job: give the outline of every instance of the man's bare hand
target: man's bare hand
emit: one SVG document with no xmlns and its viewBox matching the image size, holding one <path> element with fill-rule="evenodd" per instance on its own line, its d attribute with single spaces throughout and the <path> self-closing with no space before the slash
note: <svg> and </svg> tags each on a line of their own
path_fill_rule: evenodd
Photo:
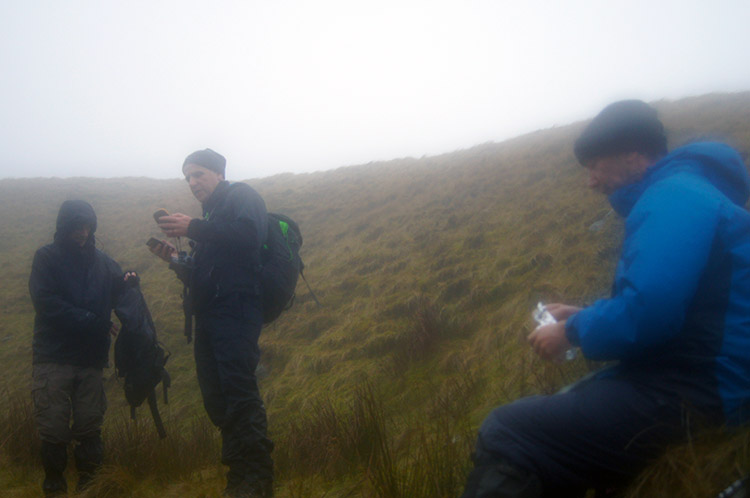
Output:
<svg viewBox="0 0 750 498">
<path fill-rule="evenodd" d="M 177 254 L 177 249 L 172 245 L 165 241 L 160 241 L 160 244 L 153 246 L 148 246 L 150 251 L 162 259 L 167 262 L 171 262 L 173 257 Z"/>
<path fill-rule="evenodd" d="M 546 304 L 546 308 L 550 313 L 558 322 L 566 320 L 571 316 L 582 310 L 582 308 L 574 306 L 558 303 Z"/>
<path fill-rule="evenodd" d="M 545 360 L 550 361 L 559 361 L 563 358 L 565 353 L 571 346 L 565 334 L 565 321 L 555 323 L 541 326 L 534 330 L 527 338 L 535 353 Z"/>
<path fill-rule="evenodd" d="M 187 236 L 188 225 L 193 218 L 187 215 L 180 213 L 176 213 L 171 215 L 160 217 L 158 223 L 159 228 L 169 237 L 178 237 Z"/>
<path fill-rule="evenodd" d="M 110 328 L 109 332 L 112 337 L 117 337 L 119 331 L 119 327 L 118 325 L 113 323 Z"/>
</svg>

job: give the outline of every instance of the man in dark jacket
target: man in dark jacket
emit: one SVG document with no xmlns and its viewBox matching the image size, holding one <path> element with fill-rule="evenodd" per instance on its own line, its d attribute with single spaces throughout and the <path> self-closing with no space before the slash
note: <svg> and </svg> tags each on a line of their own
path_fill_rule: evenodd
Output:
<svg viewBox="0 0 750 498">
<path fill-rule="evenodd" d="M 665 132 L 653 108 L 640 101 L 623 101 L 609 105 L 587 127 L 575 144 L 576 157 L 589 173 L 589 186 L 608 196 L 615 211 L 625 218 L 625 238 L 610 299 L 601 299 L 585 309 L 559 304 L 548 307 L 557 322 L 539 327 L 529 335 L 529 343 L 544 360 L 558 360 L 572 345 L 580 348 L 586 358 L 616 362 L 563 393 L 522 399 L 494 410 L 481 425 L 474 458 L 475 466 L 467 482 L 465 497 L 583 496 L 587 488 L 610 488 L 624 485 L 669 443 L 684 441 L 698 427 L 744 423 L 750 416 L 750 215 L 744 207 L 750 194 L 750 175 L 738 154 L 725 144 L 695 143 L 667 153 Z"/>
<path fill-rule="evenodd" d="M 68 488 L 63 473 L 67 464 L 67 447 L 71 440 L 77 440 L 74 455 L 79 476 L 78 489 L 87 486 L 102 460 L 101 428 L 106 405 L 101 369 L 107 366 L 111 335 L 116 335 L 117 329 L 110 319 L 115 301 L 125 288 L 125 281 L 134 274 L 123 274 L 116 262 L 95 248 L 96 215 L 89 204 L 80 200 L 64 201 L 58 215 L 54 242 L 39 249 L 34 256 L 29 283 L 30 292 L 35 311 L 33 346 L 33 395 L 35 419 L 42 444 L 42 460 L 45 472 L 43 489 L 46 494 L 64 494 Z M 74 422 L 70 426 L 71 413 Z"/>
<path fill-rule="evenodd" d="M 187 274 L 181 271 L 180 265 L 172 265 L 187 283 L 190 306 L 186 312 L 195 315 L 195 355 L 197 375 L 206 410 L 213 423 L 222 430 L 222 462 L 229 466 L 226 494 L 230 496 L 271 496 L 273 479 L 272 442 L 267 436 L 266 411 L 259 392 L 255 371 L 259 361 L 258 339 L 263 323 L 263 313 L 258 272 L 260 265 L 260 251 L 267 234 L 267 214 L 264 201 L 256 191 L 246 184 L 225 182 L 225 158 L 209 148 L 191 153 L 184 161 L 182 170 L 195 198 L 202 203 L 203 219 L 198 219 L 179 213 L 159 218 L 159 226 L 168 237 L 189 237 L 194 243 L 191 271 Z M 174 247 L 165 243 L 151 250 L 170 262 L 176 254 Z"/>
</svg>

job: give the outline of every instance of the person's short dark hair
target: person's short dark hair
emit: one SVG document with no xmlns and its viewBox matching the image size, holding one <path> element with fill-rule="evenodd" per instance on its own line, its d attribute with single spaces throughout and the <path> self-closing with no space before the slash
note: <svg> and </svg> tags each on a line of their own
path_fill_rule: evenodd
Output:
<svg viewBox="0 0 750 498">
<path fill-rule="evenodd" d="M 209 148 L 196 151 L 187 156 L 183 164 L 183 169 L 188 164 L 195 164 L 204 167 L 224 176 L 225 174 L 226 161 L 225 157 Z"/>
<path fill-rule="evenodd" d="M 660 157 L 667 154 L 667 140 L 663 124 L 658 118 L 656 110 L 641 100 L 623 100 L 611 104 L 606 107 L 589 123 L 575 143 L 574 151 L 579 163 L 583 164 L 595 158 L 606 157 L 632 152 L 638 152 L 653 158 Z"/>
</svg>

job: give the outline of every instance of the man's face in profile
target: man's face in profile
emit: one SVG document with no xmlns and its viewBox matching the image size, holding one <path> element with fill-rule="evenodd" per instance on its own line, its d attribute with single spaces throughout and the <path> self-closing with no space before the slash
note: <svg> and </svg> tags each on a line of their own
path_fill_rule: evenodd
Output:
<svg viewBox="0 0 750 498">
<path fill-rule="evenodd" d="M 617 155 L 593 158 L 583 165 L 589 172 L 588 187 L 608 196 L 623 186 L 639 181 L 650 163 L 649 159 L 641 153 L 632 152 Z"/>
<path fill-rule="evenodd" d="M 208 199 L 220 182 L 224 180 L 223 175 L 205 167 L 196 164 L 188 163 L 183 168 L 183 172 L 193 194 L 196 199 L 202 203 Z"/>
</svg>

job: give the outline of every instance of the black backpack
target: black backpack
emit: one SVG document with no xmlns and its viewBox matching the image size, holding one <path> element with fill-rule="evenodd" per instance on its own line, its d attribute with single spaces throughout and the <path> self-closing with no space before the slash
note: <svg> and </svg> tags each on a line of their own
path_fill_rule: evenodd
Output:
<svg viewBox="0 0 750 498">
<path fill-rule="evenodd" d="M 131 285 L 120 297 L 115 308 L 115 313 L 122 324 L 122 327 L 115 342 L 114 351 L 115 367 L 119 377 L 124 377 L 124 390 L 126 399 L 131 409 L 131 418 L 135 419 L 135 409 L 147 399 L 160 439 L 167 436 L 158 410 L 155 389 L 159 382 L 163 383 L 165 405 L 167 401 L 167 389 L 171 383 L 170 377 L 165 368 L 169 355 L 157 340 L 156 333 L 152 318 L 141 293 L 137 286 Z"/>
<path fill-rule="evenodd" d="M 293 304 L 298 276 L 302 275 L 315 302 L 320 306 L 319 302 L 307 283 L 303 273 L 304 265 L 299 255 L 303 240 L 299 227 L 292 219 L 284 215 L 275 213 L 268 213 L 268 231 L 266 240 L 261 250 L 261 265 L 260 278 L 263 295 L 263 303 L 264 323 L 268 324 L 277 319 L 282 312 L 290 308 Z"/>
</svg>

